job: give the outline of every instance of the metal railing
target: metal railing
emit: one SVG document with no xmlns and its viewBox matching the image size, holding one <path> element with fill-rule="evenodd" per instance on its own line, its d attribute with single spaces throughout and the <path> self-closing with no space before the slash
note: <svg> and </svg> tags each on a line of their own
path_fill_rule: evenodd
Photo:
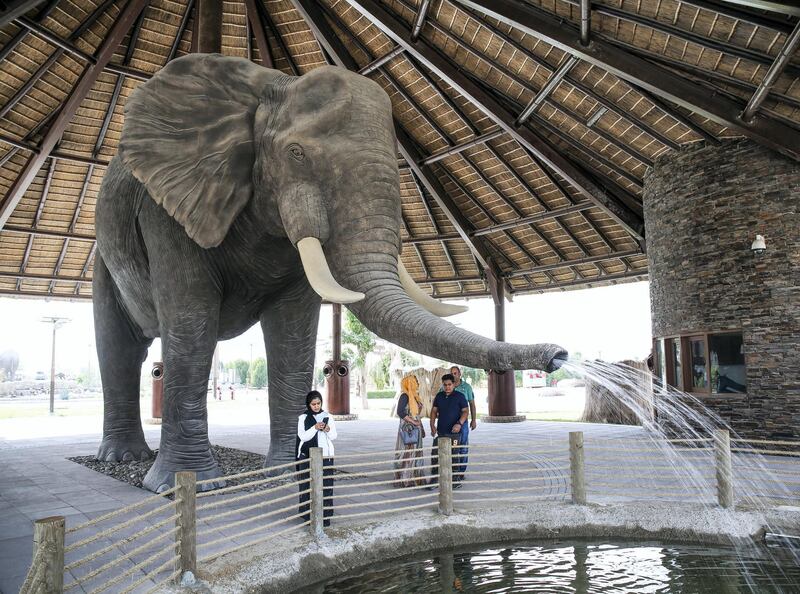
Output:
<svg viewBox="0 0 800 594">
<path fill-rule="evenodd" d="M 583 432 L 570 432 L 568 445 L 561 440 L 534 440 L 506 445 L 462 445 L 441 436 L 426 465 L 426 448 L 382 451 L 337 456 L 335 461 L 323 459 L 321 448 L 312 448 L 310 459 L 198 482 L 193 472 L 176 472 L 176 487 L 67 530 L 62 516 L 36 520 L 33 560 L 21 592 L 68 592 L 78 587 L 93 594 L 107 591 L 126 593 L 152 585 L 151 592 L 205 563 L 223 555 L 290 535 L 309 533 L 315 539 L 325 534 L 326 520 L 377 519 L 396 514 L 428 510 L 449 516 L 458 508 L 547 500 L 568 501 L 579 505 L 609 497 L 653 501 L 691 500 L 724 507 L 800 502 L 800 452 L 797 441 L 730 440 L 728 432 L 720 429 L 707 439 L 665 440 L 591 438 L 585 442 Z M 411 479 L 399 466 L 401 457 L 407 462 L 410 456 L 416 461 Z M 202 490 L 220 480 L 237 483 L 214 490 Z M 335 480 L 335 501 L 331 490 Z"/>
</svg>

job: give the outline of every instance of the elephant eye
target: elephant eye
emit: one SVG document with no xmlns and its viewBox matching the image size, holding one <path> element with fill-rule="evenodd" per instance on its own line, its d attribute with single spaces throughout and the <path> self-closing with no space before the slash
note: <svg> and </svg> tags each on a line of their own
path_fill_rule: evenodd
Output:
<svg viewBox="0 0 800 594">
<path fill-rule="evenodd" d="M 293 143 L 287 148 L 292 157 L 298 161 L 302 161 L 305 155 L 303 149 L 299 144 Z"/>
</svg>

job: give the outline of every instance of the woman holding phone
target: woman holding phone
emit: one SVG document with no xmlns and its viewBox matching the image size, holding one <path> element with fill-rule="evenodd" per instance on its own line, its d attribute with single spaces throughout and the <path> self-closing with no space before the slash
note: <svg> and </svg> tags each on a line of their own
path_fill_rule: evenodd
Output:
<svg viewBox="0 0 800 594">
<path fill-rule="evenodd" d="M 317 391 L 310 391 L 306 397 L 306 410 L 298 417 L 296 451 L 296 470 L 301 473 L 298 476 L 300 494 L 299 499 L 299 511 L 304 521 L 308 521 L 310 517 L 310 483 L 306 482 L 310 477 L 309 459 L 311 447 L 321 447 L 323 456 L 323 523 L 324 527 L 330 525 L 330 518 L 333 514 L 332 506 L 334 449 L 333 442 L 337 436 L 335 425 L 332 417 L 322 409 L 322 395 Z"/>
</svg>

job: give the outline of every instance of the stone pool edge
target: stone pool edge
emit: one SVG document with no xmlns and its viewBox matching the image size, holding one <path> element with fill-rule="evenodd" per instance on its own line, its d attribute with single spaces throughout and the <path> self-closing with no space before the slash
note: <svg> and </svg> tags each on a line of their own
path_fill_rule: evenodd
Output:
<svg viewBox="0 0 800 594">
<path fill-rule="evenodd" d="M 632 503 L 577 505 L 550 502 L 517 506 L 487 506 L 462 511 L 446 518 L 434 512 L 418 512 L 416 516 L 332 527 L 322 539 L 315 541 L 306 532 L 289 535 L 278 542 L 264 544 L 199 565 L 198 577 L 202 580 L 194 590 L 223 594 L 250 592 L 287 594 L 328 579 L 396 558 L 466 546 L 541 539 L 592 538 L 673 541 L 727 545 L 736 540 L 761 539 L 768 526 L 800 526 L 800 508 L 789 507 L 754 511 L 731 511 L 694 504 Z"/>
</svg>

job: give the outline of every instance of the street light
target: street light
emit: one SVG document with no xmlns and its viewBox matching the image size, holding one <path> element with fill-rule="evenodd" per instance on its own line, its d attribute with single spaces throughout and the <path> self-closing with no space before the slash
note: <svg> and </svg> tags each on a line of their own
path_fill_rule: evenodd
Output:
<svg viewBox="0 0 800 594">
<path fill-rule="evenodd" d="M 49 410 L 50 414 L 54 414 L 54 403 L 55 381 L 55 362 L 56 330 L 71 320 L 69 318 L 52 316 L 50 317 L 42 317 L 41 322 L 52 324 L 52 335 L 51 358 L 50 391 L 50 399 Z"/>
</svg>

